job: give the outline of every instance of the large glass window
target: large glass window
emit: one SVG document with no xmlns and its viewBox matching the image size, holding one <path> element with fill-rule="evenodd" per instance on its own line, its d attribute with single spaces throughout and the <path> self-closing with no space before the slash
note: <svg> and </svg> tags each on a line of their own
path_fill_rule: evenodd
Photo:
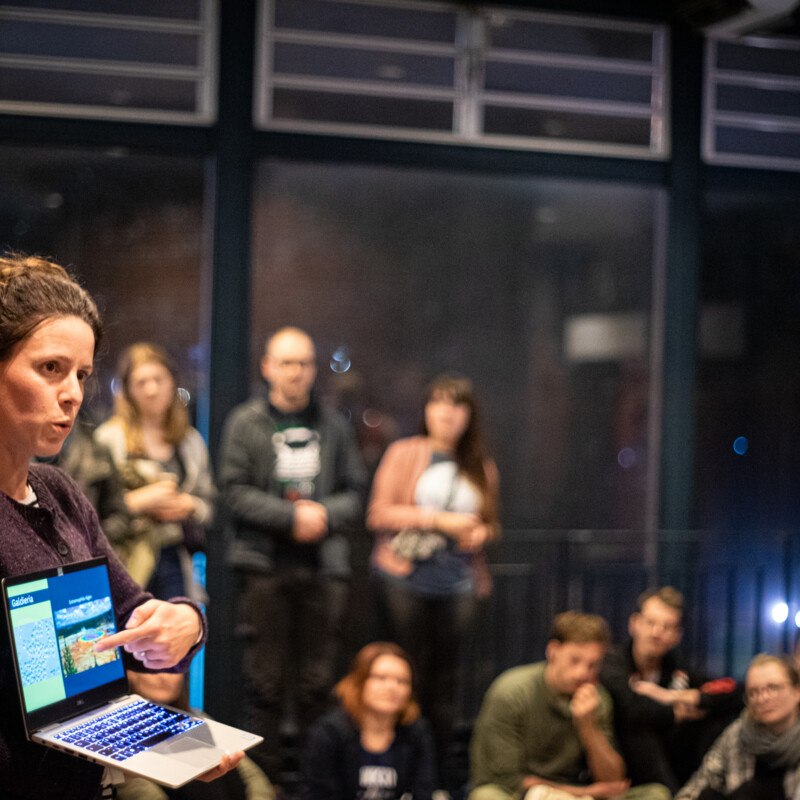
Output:
<svg viewBox="0 0 800 800">
<path fill-rule="evenodd" d="M 800 469 L 800 381 L 797 364 L 800 353 L 800 324 L 797 313 L 800 296 L 800 231 L 796 225 L 800 210 L 800 194 L 719 191 L 709 196 L 705 215 L 702 286 L 703 313 L 698 381 L 699 391 L 697 430 L 697 517 L 699 526 L 713 530 L 795 529 L 800 523 L 800 502 L 794 480 Z"/>
<path fill-rule="evenodd" d="M 617 19 L 541 13 L 449 2 L 408 3 L 403 0 L 262 0 L 256 97 L 256 124 L 267 129 L 335 133 L 605 154 L 644 158 L 668 155 L 666 84 L 666 30 L 660 26 Z"/>
<path fill-rule="evenodd" d="M 655 240 L 661 223 L 659 189 L 584 181 L 458 174 L 432 170 L 309 164 L 270 160 L 259 167 L 254 215 L 252 338 L 254 376 L 266 335 L 281 325 L 294 324 L 307 329 L 318 342 L 321 390 L 350 414 L 373 466 L 388 440 L 417 432 L 424 384 L 438 371 L 455 370 L 471 375 L 483 404 L 490 438 L 501 472 L 503 516 L 507 527 L 643 528 L 649 503 L 653 503 L 650 377 L 653 356 L 651 298 Z"/>
<path fill-rule="evenodd" d="M 796 38 L 753 37 L 742 40 L 708 39 L 706 45 L 705 97 L 703 143 L 704 157 L 711 163 L 800 171 L 800 42 Z"/>
<path fill-rule="evenodd" d="M 97 365 L 97 390 L 86 401 L 96 418 L 108 413 L 111 402 L 110 385 L 119 351 L 134 341 L 145 339 L 165 345 L 178 365 L 193 410 L 206 381 L 208 283 L 206 279 L 204 221 L 204 165 L 201 159 L 140 155 L 121 149 L 98 151 L 0 147 L 0 241 L 8 248 L 48 256 L 70 269 L 98 301 L 106 324 L 107 348 Z"/>
<path fill-rule="evenodd" d="M 14 0 L 0 4 L 0 108 L 4 113 L 37 114 L 143 121 L 206 124 L 216 119 L 218 0 L 115 0 L 114 4 L 97 0 Z"/>
<path fill-rule="evenodd" d="M 715 577 L 718 597 L 726 597 L 728 617 L 736 618 L 737 640 L 728 647 L 778 650 L 791 646 L 798 607 L 796 530 L 800 527 L 800 505 L 795 479 L 800 469 L 800 380 L 797 365 L 800 354 L 800 324 L 797 313 L 800 302 L 800 235 L 796 222 L 800 213 L 799 192 L 717 190 L 707 196 L 703 224 L 702 300 L 697 381 L 695 476 L 696 526 L 706 531 L 708 551 L 713 551 L 719 566 Z M 772 617 L 773 607 L 786 601 L 786 616 Z"/>
</svg>

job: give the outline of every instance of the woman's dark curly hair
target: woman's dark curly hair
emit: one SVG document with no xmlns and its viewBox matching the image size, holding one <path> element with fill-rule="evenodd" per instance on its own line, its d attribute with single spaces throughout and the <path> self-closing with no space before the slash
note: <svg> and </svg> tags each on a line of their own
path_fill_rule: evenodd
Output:
<svg viewBox="0 0 800 800">
<path fill-rule="evenodd" d="M 102 325 L 97 307 L 88 293 L 60 266 L 44 258 L 16 253 L 8 253 L 0 257 L 0 362 L 8 359 L 16 345 L 25 340 L 45 320 L 58 317 L 75 316 L 87 323 L 94 333 L 96 354 L 102 338 Z"/>
</svg>

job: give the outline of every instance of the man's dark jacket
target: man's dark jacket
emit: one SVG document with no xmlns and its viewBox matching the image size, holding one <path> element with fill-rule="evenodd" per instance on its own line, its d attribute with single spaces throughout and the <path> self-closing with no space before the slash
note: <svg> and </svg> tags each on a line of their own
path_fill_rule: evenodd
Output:
<svg viewBox="0 0 800 800">
<path fill-rule="evenodd" d="M 251 399 L 231 411 L 224 428 L 219 471 L 219 481 L 233 536 L 228 558 L 234 567 L 266 573 L 272 572 L 276 566 L 276 549 L 292 547 L 293 502 L 282 496 L 281 487 L 274 474 L 275 454 L 272 438 L 277 428 L 271 415 L 268 399 L 264 396 Z M 328 519 L 328 535 L 315 546 L 320 571 L 331 576 L 346 577 L 350 575 L 349 544 L 344 533 L 362 523 L 367 475 L 350 426 L 339 414 L 317 406 L 313 399 L 313 427 L 320 435 L 320 472 L 316 479 L 313 499 L 326 507 Z"/>
<path fill-rule="evenodd" d="M 707 681 L 705 676 L 684 668 L 674 650 L 663 656 L 658 684 L 664 688 L 675 688 L 673 681 L 687 688 L 700 689 L 700 709 L 706 711 L 705 719 L 677 724 L 673 708 L 634 692 L 629 683 L 638 672 L 632 653 L 633 642 L 629 641 L 625 646 L 606 655 L 601 670 L 600 681 L 613 698 L 615 733 L 633 783 L 661 782 L 675 792 L 698 766 L 706 750 L 725 726 L 736 717 L 742 707 L 742 688 L 731 678 Z"/>
</svg>

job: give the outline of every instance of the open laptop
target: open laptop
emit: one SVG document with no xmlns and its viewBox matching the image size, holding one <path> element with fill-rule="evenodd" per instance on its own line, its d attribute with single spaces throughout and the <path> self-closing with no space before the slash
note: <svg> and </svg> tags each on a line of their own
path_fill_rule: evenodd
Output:
<svg viewBox="0 0 800 800">
<path fill-rule="evenodd" d="M 219 764 L 224 753 L 247 749 L 263 741 L 259 736 L 128 694 L 128 683 L 119 648 L 95 653 L 94 642 L 116 632 L 115 615 L 110 590 L 106 557 L 2 580 L 2 592 L 27 739 L 176 789 Z"/>
</svg>

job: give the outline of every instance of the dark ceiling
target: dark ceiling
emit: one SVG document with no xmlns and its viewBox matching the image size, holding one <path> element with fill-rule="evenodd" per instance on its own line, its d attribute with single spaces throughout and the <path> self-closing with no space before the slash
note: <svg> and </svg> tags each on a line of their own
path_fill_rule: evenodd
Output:
<svg viewBox="0 0 800 800">
<path fill-rule="evenodd" d="M 629 18 L 640 18 L 664 20 L 674 25 L 681 25 L 700 31 L 707 25 L 724 20 L 744 10 L 759 0 L 690 0 L 650 0 L 644 3 L 640 0 L 475 0 L 476 5 L 494 5 L 523 7 L 561 11 L 617 15 Z M 800 36 L 800 0 L 796 1 L 793 12 L 754 33 Z"/>
</svg>

